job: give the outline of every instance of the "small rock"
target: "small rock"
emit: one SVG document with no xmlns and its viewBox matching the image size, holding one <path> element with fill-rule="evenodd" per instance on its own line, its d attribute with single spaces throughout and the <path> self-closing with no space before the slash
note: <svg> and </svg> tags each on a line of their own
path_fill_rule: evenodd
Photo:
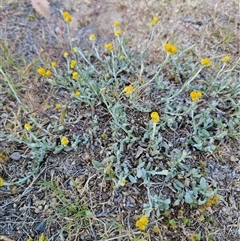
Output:
<svg viewBox="0 0 240 241">
<path fill-rule="evenodd" d="M 20 160 L 21 156 L 22 155 L 18 152 L 13 152 L 10 156 L 11 159 L 15 161 L 16 161 Z"/>
<path fill-rule="evenodd" d="M 197 21 L 193 18 L 187 16 L 183 16 L 182 18 L 181 16 L 181 20 L 184 22 L 195 24 Z"/>
<path fill-rule="evenodd" d="M 109 195 L 107 193 L 103 192 L 102 195 L 102 199 L 104 200 L 108 200 L 109 199 Z"/>
<path fill-rule="evenodd" d="M 13 186 L 11 189 L 11 191 L 13 195 L 17 195 L 18 194 L 18 190 L 16 186 Z"/>
<path fill-rule="evenodd" d="M 35 208 L 35 212 L 36 214 L 40 213 L 40 210 L 37 208 Z"/>
<path fill-rule="evenodd" d="M 137 159 L 141 156 L 144 150 L 141 146 L 139 146 L 135 157 Z"/>
<path fill-rule="evenodd" d="M 43 208 L 40 204 L 38 207 L 39 210 L 42 210 Z"/>
<path fill-rule="evenodd" d="M 46 223 L 47 222 L 43 221 L 42 222 L 38 224 L 35 228 L 36 231 L 40 233 L 43 233 L 46 227 Z"/>
</svg>

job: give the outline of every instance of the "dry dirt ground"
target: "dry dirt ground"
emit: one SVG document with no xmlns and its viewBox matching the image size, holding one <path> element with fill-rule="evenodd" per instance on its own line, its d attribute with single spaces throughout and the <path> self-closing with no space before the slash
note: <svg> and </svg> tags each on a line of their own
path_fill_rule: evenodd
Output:
<svg viewBox="0 0 240 241">
<path fill-rule="evenodd" d="M 103 133 L 110 136 L 106 123 L 109 117 L 103 115 L 104 107 L 100 105 L 91 111 L 81 108 L 72 109 L 68 114 L 69 126 L 65 126 L 69 133 L 76 131 L 83 133 L 89 126 L 89 116 L 98 114 L 100 127 L 93 132 L 90 141 L 85 145 L 79 147 L 77 151 L 58 154 L 47 153 L 36 174 L 25 181 L 24 179 L 34 167 L 35 163 L 30 157 L 28 147 L 10 140 L 0 140 L 0 152 L 8 157 L 8 161 L 0 159 L 0 176 L 8 182 L 18 182 L 18 185 L 0 187 L 0 240 L 24 241 L 30 236 L 36 241 L 42 232 L 51 240 L 103 240 L 164 240 L 168 241 L 195 240 L 193 233 L 202 233 L 199 240 L 240 241 L 240 139 L 227 138 L 219 142 L 217 150 L 211 154 L 192 150 L 192 166 L 202 166 L 209 181 L 219 189 L 220 204 L 211 208 L 202 216 L 197 208 L 182 207 L 180 211 L 173 207 L 160 218 L 152 214 L 149 230 L 143 233 L 135 228 L 135 216 L 142 214 L 142 205 L 146 201 L 147 193 L 140 185 L 127 183 L 124 187 L 114 190 L 111 182 L 105 180 L 92 165 L 91 159 L 102 161 L 105 157 L 103 152 L 109 143 L 101 139 Z M 44 123 L 60 118 L 55 111 L 48 111 L 47 106 L 51 106 L 65 98 L 65 92 L 31 84 L 31 80 L 35 78 L 30 69 L 39 65 L 35 59 L 47 59 L 60 58 L 67 47 L 64 38 L 60 41 L 62 21 L 61 12 L 67 9 L 72 15 L 74 20 L 71 28 L 73 43 L 88 50 L 88 35 L 93 32 L 98 36 L 98 44 L 101 45 L 112 38 L 112 21 L 120 20 L 123 31 L 129 38 L 128 43 L 138 50 L 144 48 L 149 34 L 149 24 L 153 16 L 159 16 L 160 21 L 156 29 L 152 46 L 152 62 L 160 58 L 158 49 L 162 49 L 163 44 L 168 41 L 187 47 L 194 45 L 195 54 L 200 59 L 204 56 L 219 56 L 229 53 L 234 59 L 238 59 L 240 55 L 240 2 L 236 0 L 200 0 L 124 1 L 90 1 L 92 0 L 51 2 L 51 16 L 47 19 L 40 16 L 32 7 L 30 1 L 2 1 L 0 3 L 0 26 L 1 56 L 9 59 L 2 61 L 13 75 L 16 68 L 10 64 L 17 65 L 18 61 L 24 59 L 25 68 L 16 74 L 16 84 L 19 88 L 30 85 L 31 89 L 28 93 L 22 93 L 23 103 L 29 103 L 31 112 Z M 13 97 L 9 93 L 1 78 L 0 87 L 0 131 L 19 137 L 18 129 L 26 119 Z M 135 156 L 139 147 L 135 146 L 125 154 L 130 158 Z M 69 123 L 77 116 L 82 116 L 76 126 Z M 183 216 L 188 218 L 192 221 L 185 226 Z M 168 225 L 171 219 L 177 220 L 177 225 Z M 143 122 L 148 116 L 139 114 Z M 73 216 L 77 212 L 79 216 Z"/>
</svg>

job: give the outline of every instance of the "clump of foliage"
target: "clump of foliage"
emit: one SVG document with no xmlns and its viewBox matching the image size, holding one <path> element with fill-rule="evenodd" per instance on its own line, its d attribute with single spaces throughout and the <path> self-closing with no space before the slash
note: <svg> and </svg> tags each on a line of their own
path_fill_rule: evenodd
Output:
<svg viewBox="0 0 240 241">
<path fill-rule="evenodd" d="M 100 48 L 96 45 L 97 37 L 93 32 L 89 36 L 89 41 L 94 52 L 94 58 L 90 55 L 86 55 L 81 48 L 72 46 L 70 32 L 68 30 L 70 51 L 65 51 L 63 56 L 64 65 L 60 67 L 54 58 L 50 63 L 43 62 L 36 70 L 39 80 L 56 88 L 63 89 L 69 94 L 61 103 L 56 103 L 55 109 L 60 112 L 59 123 L 44 125 L 39 120 L 30 114 L 27 121 L 23 124 L 22 134 L 18 137 L 5 133 L 0 134 L 1 139 L 9 139 L 26 145 L 31 150 L 32 158 L 38 162 L 27 178 L 18 182 L 20 184 L 38 172 L 42 161 L 48 152 L 57 154 L 63 151 L 67 152 L 76 150 L 80 145 L 85 146 L 91 139 L 95 130 L 100 128 L 98 116 L 92 116 L 89 127 L 81 135 L 77 134 L 65 135 L 64 131 L 68 111 L 71 106 L 82 104 L 88 109 L 96 109 L 99 104 L 103 105 L 108 116 L 111 135 L 106 137 L 103 132 L 103 139 L 110 138 L 110 143 L 107 148 L 104 161 L 93 159 L 92 164 L 104 177 L 108 181 L 112 182 L 115 189 L 129 185 L 140 184 L 146 189 L 148 200 L 142 207 L 144 215 L 137 220 L 136 227 L 143 231 L 147 228 L 150 216 L 153 211 L 158 217 L 172 206 L 180 206 L 184 204 L 194 207 L 206 208 L 218 203 L 217 189 L 211 186 L 202 172 L 200 167 L 192 167 L 191 162 L 192 150 L 198 150 L 204 152 L 214 152 L 219 141 L 226 137 L 234 138 L 239 135 L 240 118 L 239 101 L 240 80 L 234 72 L 240 61 L 232 62 L 228 55 L 212 59 L 204 56 L 198 60 L 192 53 L 193 46 L 185 49 L 174 43 L 165 43 L 162 50 L 166 57 L 151 65 L 148 60 L 149 56 L 148 49 L 151 44 L 155 27 L 159 19 L 155 16 L 151 22 L 150 37 L 146 49 L 139 53 L 125 44 L 125 37 L 118 21 L 113 23 L 114 37 L 113 42 L 107 42 Z M 27 105 L 22 102 L 14 85 L 11 76 L 0 65 L 0 72 L 11 92 L 25 113 L 29 113 Z M 169 197 L 163 195 L 157 195 L 152 192 L 155 177 L 159 177 L 163 180 L 161 189 L 167 189 L 170 185 L 175 194 Z M 140 149 L 136 165 L 130 165 L 125 155 L 133 146 L 137 146 L 139 142 L 145 142 L 145 148 Z M 163 134 L 167 132 L 180 136 L 181 143 L 174 146 L 173 142 Z M 67 30 L 72 19 L 68 12 L 63 12 Z M 183 124 L 188 126 L 188 132 L 182 135 L 178 132 Z M 226 108 L 226 102 L 232 114 L 228 116 L 224 116 L 222 109 Z M 78 215 L 80 211 L 75 204 L 69 212 Z M 143 116 L 141 123 L 133 117 L 135 112 Z M 212 68 L 212 74 L 202 78 L 202 73 Z M 144 153 L 149 155 L 149 161 L 143 160 L 140 156 Z M 173 227 L 177 224 L 172 218 L 168 224 Z M 154 164 L 153 157 L 160 161 L 161 165 Z M 194 234 L 192 240 L 198 240 L 200 235 Z M 0 178 L 0 185 L 13 185 L 4 182 Z M 137 132 L 140 127 L 142 132 Z M 166 163 L 161 161 L 166 158 Z"/>
</svg>

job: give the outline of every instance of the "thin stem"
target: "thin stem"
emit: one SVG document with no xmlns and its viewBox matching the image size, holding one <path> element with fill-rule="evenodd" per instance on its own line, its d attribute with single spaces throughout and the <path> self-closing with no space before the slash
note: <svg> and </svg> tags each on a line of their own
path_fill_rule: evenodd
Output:
<svg viewBox="0 0 240 241">
<path fill-rule="evenodd" d="M 119 124 L 117 119 L 114 115 L 110 109 L 110 107 L 107 102 L 105 98 L 105 97 L 101 91 L 101 95 L 105 104 L 106 105 L 109 112 L 119 128 L 123 130 L 124 132 L 132 137 L 135 137 L 130 133 L 128 133 L 130 132 L 126 130 L 123 126 Z"/>
<path fill-rule="evenodd" d="M 204 67 L 201 67 L 196 73 L 194 76 L 184 83 L 182 87 L 179 91 L 175 92 L 175 94 L 168 98 L 167 99 L 167 100 L 171 100 L 172 99 L 181 93 L 185 88 L 187 86 L 195 79 L 202 70 Z"/>
<path fill-rule="evenodd" d="M 150 183 L 149 185 L 150 181 L 148 179 L 147 188 L 147 193 L 149 202 L 150 210 L 151 210 L 150 213 L 152 210 L 152 203 L 151 198 L 150 187 Z"/>
<path fill-rule="evenodd" d="M 133 66 L 134 64 L 129 57 L 125 50 L 124 46 L 122 42 L 122 37 L 121 39 L 118 35 L 117 37 L 118 41 L 122 50 L 124 54 L 127 58 L 128 62 L 132 64 Z"/>
<path fill-rule="evenodd" d="M 2 69 L 1 67 L 0 70 L 0 71 L 4 78 L 4 79 L 7 83 L 12 93 L 20 106 L 21 106 L 25 113 L 28 113 L 28 110 L 27 109 L 23 104 L 19 98 L 12 84 L 11 83 L 9 76 L 6 75 Z M 41 126 L 30 114 L 29 116 L 31 121 L 39 128 L 45 132 L 48 133 L 44 128 L 43 130 Z"/>
<path fill-rule="evenodd" d="M 222 67 L 218 73 L 217 74 L 215 78 L 216 81 L 220 75 L 223 71 L 226 65 L 226 63 L 224 63 Z"/>
<path fill-rule="evenodd" d="M 152 41 L 154 33 L 154 28 L 155 30 L 154 26 L 151 30 L 149 39 L 144 50 L 141 52 L 141 55 L 143 55 L 148 48 L 149 48 L 150 44 Z"/>
<path fill-rule="evenodd" d="M 167 56 L 163 62 L 163 63 L 160 64 L 158 68 L 159 68 L 155 75 L 151 78 L 153 79 L 151 79 L 146 83 L 143 85 L 139 87 L 139 90 L 143 89 L 145 87 L 151 83 L 153 80 L 154 82 L 154 79 L 158 76 L 161 71 L 163 66 L 167 63 L 168 60 L 170 55 L 168 53 Z"/>
<path fill-rule="evenodd" d="M 112 50 L 111 54 L 112 66 L 112 70 L 114 78 L 116 85 L 116 89 L 118 89 L 118 85 L 119 86 L 116 73 L 115 68 L 114 55 Z"/>
<path fill-rule="evenodd" d="M 153 123 L 153 129 L 152 133 L 151 140 L 154 140 L 156 131 L 156 123 Z"/>
<path fill-rule="evenodd" d="M 72 51 L 72 45 L 71 34 L 69 24 L 67 24 L 67 29 L 68 36 L 69 38 L 70 48 Z"/>
<path fill-rule="evenodd" d="M 5 81 L 6 81 L 12 92 L 15 98 L 19 104 L 23 107 L 24 111 L 28 112 L 27 111 L 23 105 L 16 92 L 14 88 L 10 82 L 9 78 L 4 72 L 2 69 L 3 68 L 0 68 L 0 72 L 1 72 L 3 76 Z"/>
<path fill-rule="evenodd" d="M 78 52 L 87 64 L 92 67 L 94 71 L 98 74 L 100 73 L 95 69 L 95 68 L 87 59 L 84 55 L 81 50 L 78 50 Z"/>
<path fill-rule="evenodd" d="M 96 56 L 98 59 L 99 60 L 102 62 L 102 60 L 99 54 L 98 50 L 93 42 L 93 48 L 96 54 Z"/>
</svg>

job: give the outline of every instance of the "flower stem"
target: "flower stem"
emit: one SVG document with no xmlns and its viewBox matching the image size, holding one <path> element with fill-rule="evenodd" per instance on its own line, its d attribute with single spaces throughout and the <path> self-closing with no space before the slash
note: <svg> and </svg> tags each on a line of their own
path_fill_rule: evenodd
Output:
<svg viewBox="0 0 240 241">
<path fill-rule="evenodd" d="M 176 92 L 175 93 L 175 94 L 170 97 L 167 98 L 168 101 L 172 99 L 181 93 L 185 88 L 187 86 L 195 79 L 202 70 L 204 67 L 201 67 L 192 78 L 191 77 L 188 81 L 184 83 L 181 89 Z"/>
</svg>

